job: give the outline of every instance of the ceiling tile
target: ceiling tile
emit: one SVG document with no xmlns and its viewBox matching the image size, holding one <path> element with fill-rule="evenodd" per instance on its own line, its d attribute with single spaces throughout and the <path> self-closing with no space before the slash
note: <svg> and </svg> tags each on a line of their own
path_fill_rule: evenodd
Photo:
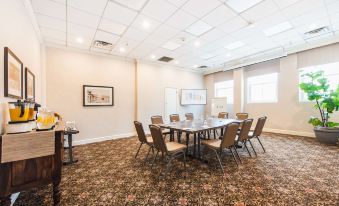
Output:
<svg viewBox="0 0 339 206">
<path fill-rule="evenodd" d="M 327 5 L 328 13 L 331 14 L 339 13 L 339 1 L 337 0 L 335 1 L 334 1 Z"/>
<path fill-rule="evenodd" d="M 69 7 L 67 11 L 68 13 L 68 21 L 74 23 L 81 25 L 90 27 L 95 28 L 97 28 L 100 20 L 100 17 L 95 15 L 90 14 L 86 12 L 81 11 L 73 8 Z"/>
<path fill-rule="evenodd" d="M 254 6 L 264 0 L 229 0 L 225 2 L 234 10 L 239 13 L 240 13 Z"/>
<path fill-rule="evenodd" d="M 120 37 L 116 35 L 102 31 L 97 30 L 99 31 L 96 32 L 95 39 L 96 40 L 104 41 L 106 42 L 114 44 L 118 41 Z"/>
<path fill-rule="evenodd" d="M 180 7 L 188 1 L 189 0 L 166 0 L 169 2 L 174 5 L 178 7 Z"/>
<path fill-rule="evenodd" d="M 126 25 L 130 25 L 134 19 L 137 15 L 137 12 L 112 2 L 113 1 L 109 1 L 105 10 L 104 13 L 103 17 L 116 22 Z"/>
<path fill-rule="evenodd" d="M 66 34 L 65 32 L 57 31 L 58 30 L 49 29 L 44 27 L 40 27 L 40 30 L 42 34 L 42 36 L 50 39 L 54 39 L 64 41 L 66 40 Z"/>
<path fill-rule="evenodd" d="M 290 31 L 283 32 L 274 36 L 271 37 L 272 41 L 273 41 L 282 46 L 291 45 L 301 42 L 304 42 L 303 38 L 299 35 L 299 33 L 294 30 L 288 30 Z"/>
<path fill-rule="evenodd" d="M 232 19 L 231 20 L 224 23 L 216 27 L 219 29 L 227 33 L 230 33 L 238 30 L 246 26 L 248 26 L 248 22 L 247 22 L 240 17 L 236 17 Z"/>
<path fill-rule="evenodd" d="M 169 25 L 178 29 L 184 29 L 186 28 L 198 20 L 199 19 L 181 10 L 178 10 L 174 15 L 170 17 L 170 18 L 166 23 Z"/>
<path fill-rule="evenodd" d="M 155 46 L 158 46 L 163 44 L 168 40 L 166 39 L 161 36 L 153 34 L 149 35 L 143 42 L 144 43 Z"/>
<path fill-rule="evenodd" d="M 304 23 L 306 24 L 296 26 L 295 28 L 300 34 L 304 34 L 306 32 L 319 28 L 328 26 L 330 30 L 331 28 L 331 24 L 327 17 L 323 18 L 311 21 L 311 23 Z"/>
<path fill-rule="evenodd" d="M 240 14 L 242 15 L 241 16 L 245 18 L 248 21 L 253 23 L 258 21 L 265 17 L 266 17 L 278 11 L 278 8 L 275 3 L 271 0 L 266 0 L 261 2 L 249 9 Z"/>
<path fill-rule="evenodd" d="M 175 42 L 169 41 L 167 42 L 161 46 L 162 48 L 167 49 L 172 51 L 180 47 L 181 46 L 183 45 L 180 44 Z"/>
<path fill-rule="evenodd" d="M 226 6 L 224 5 L 220 5 L 219 7 L 214 10 L 210 13 L 205 16 L 202 20 L 209 24 L 213 26 L 216 26 L 231 19 L 237 15 L 236 13 Z"/>
<path fill-rule="evenodd" d="M 177 7 L 176 7 L 164 0 L 149 0 L 142 12 L 142 13 L 155 19 L 159 21 L 163 22 L 169 18 L 177 9 Z"/>
<path fill-rule="evenodd" d="M 208 31 L 213 27 L 208 24 L 202 21 L 197 21 L 197 22 L 193 24 L 186 29 L 185 30 L 185 31 L 190 33 L 196 36 L 199 36 Z"/>
<path fill-rule="evenodd" d="M 49 44 L 61 46 L 66 46 L 66 42 L 65 38 L 64 40 L 55 39 L 47 37 L 44 37 L 44 43 L 48 45 Z"/>
<path fill-rule="evenodd" d="M 319 19 L 326 18 L 327 18 L 327 10 L 324 8 L 320 8 L 316 10 L 311 12 L 308 12 L 304 14 L 290 20 L 291 23 L 295 26 L 307 24 L 315 24 L 312 22 L 314 22 Z"/>
<path fill-rule="evenodd" d="M 301 0 L 274 0 L 277 5 L 278 5 L 280 9 L 283 9 L 287 7 L 300 1 Z"/>
<path fill-rule="evenodd" d="M 290 19 L 297 17 L 304 14 L 305 13 L 310 11 L 320 9 L 318 8 L 324 7 L 323 1 L 319 0 L 302 0 L 282 10 L 283 15 L 287 18 Z"/>
<path fill-rule="evenodd" d="M 120 3 L 121 4 L 133 9 L 138 11 L 143 7 L 147 0 L 113 0 Z"/>
<path fill-rule="evenodd" d="M 67 23 L 68 29 L 67 33 L 78 37 L 87 38 L 93 39 L 94 35 L 95 35 L 96 29 L 83 26 L 71 23 Z"/>
<path fill-rule="evenodd" d="M 266 36 L 272 36 L 288 30 L 293 28 L 293 27 L 288 21 L 284 21 L 286 22 L 283 22 L 268 28 L 263 31 L 264 32 Z"/>
<path fill-rule="evenodd" d="M 147 33 L 150 33 L 154 31 L 158 28 L 161 23 L 158 21 L 150 17 L 144 16 L 146 15 L 139 14 L 131 26 L 132 26 Z"/>
<path fill-rule="evenodd" d="M 129 27 L 123 36 L 125 38 L 130 39 L 136 41 L 141 41 L 145 39 L 149 34 L 141 30 L 137 29 L 133 27 Z"/>
<path fill-rule="evenodd" d="M 58 18 L 64 20 L 66 20 L 66 6 L 62 4 L 57 3 L 52 1 L 42 0 L 31 0 L 32 4 L 33 10 L 37 13 L 52 17 Z"/>
<path fill-rule="evenodd" d="M 164 25 L 161 26 L 152 34 L 157 35 L 163 37 L 165 39 L 169 39 L 173 37 L 180 32 L 180 31 L 172 27 L 168 26 L 164 24 Z"/>
<path fill-rule="evenodd" d="M 200 38 L 205 40 L 209 42 L 210 41 L 214 41 L 223 37 L 224 35 L 225 37 L 225 33 L 221 31 L 216 28 L 215 28 L 211 30 L 201 36 L 200 37 Z"/>
<path fill-rule="evenodd" d="M 91 46 L 90 51 L 92 52 L 101 53 L 108 54 L 111 52 L 109 50 L 103 49 L 92 47 Z"/>
<path fill-rule="evenodd" d="M 94 0 L 96 1 L 90 0 L 68 0 L 66 4 L 77 9 L 85 11 L 96 15 L 101 16 L 106 6 L 107 2 L 107 0 Z"/>
<path fill-rule="evenodd" d="M 122 35 L 127 28 L 127 26 L 114 22 L 111 21 L 106 19 L 102 19 L 100 23 L 99 28 L 100 30 L 115 34 L 120 35 Z"/>
<path fill-rule="evenodd" d="M 220 5 L 221 5 L 221 2 L 217 0 L 208 0 L 208 3 L 206 3 L 206 0 L 190 0 L 181 8 L 185 11 L 199 18 L 203 17 L 204 16 L 214 9 Z"/>
<path fill-rule="evenodd" d="M 37 14 L 35 15 L 38 22 L 39 26 L 44 26 L 42 27 L 50 28 L 52 29 L 61 31 L 66 32 L 66 21 L 61 20 L 56 18 L 51 17 L 39 14 Z"/>
<path fill-rule="evenodd" d="M 242 47 L 245 46 L 245 43 L 241 41 L 238 41 L 234 42 L 225 46 L 226 49 L 230 50 L 234 50 Z"/>
<path fill-rule="evenodd" d="M 114 51 L 121 53 L 125 53 L 126 54 L 130 52 L 139 45 L 139 42 L 131 40 L 126 39 L 122 39 L 118 41 L 120 42 L 115 46 Z"/>
<path fill-rule="evenodd" d="M 77 47 L 86 47 L 88 50 L 90 46 L 91 46 L 93 38 L 85 38 L 81 37 L 81 39 L 79 36 L 75 35 L 70 35 L 70 33 L 67 37 L 67 45 L 71 45 L 75 46 L 76 45 L 80 45 Z M 81 42 L 78 41 L 81 40 Z"/>
</svg>

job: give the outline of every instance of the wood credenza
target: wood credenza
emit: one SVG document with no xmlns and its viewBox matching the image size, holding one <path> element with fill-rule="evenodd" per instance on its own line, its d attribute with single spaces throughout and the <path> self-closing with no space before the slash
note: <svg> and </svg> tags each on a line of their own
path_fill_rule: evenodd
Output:
<svg viewBox="0 0 339 206">
<path fill-rule="evenodd" d="M 4 135 L 0 136 L 0 206 L 11 206 L 11 194 L 27 190 L 44 185 L 51 184 L 53 185 L 53 199 L 54 205 L 60 205 L 60 200 L 61 196 L 60 191 L 61 171 L 63 156 L 63 127 L 58 127 L 57 129 L 49 131 L 33 131 L 28 133 Z"/>
</svg>

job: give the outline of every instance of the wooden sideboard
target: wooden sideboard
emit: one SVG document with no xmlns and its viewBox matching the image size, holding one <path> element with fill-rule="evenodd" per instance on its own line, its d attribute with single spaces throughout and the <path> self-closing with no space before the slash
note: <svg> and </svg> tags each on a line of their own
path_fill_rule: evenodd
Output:
<svg viewBox="0 0 339 206">
<path fill-rule="evenodd" d="M 52 183 L 53 187 L 53 201 L 55 206 L 60 205 L 60 190 L 59 186 L 61 181 L 61 171 L 63 156 L 63 127 L 59 126 L 57 129 L 49 131 L 33 131 L 28 133 L 16 134 L 11 134 L 0 136 L 0 206 L 11 206 L 11 194 L 31 189 L 32 188 Z"/>
</svg>

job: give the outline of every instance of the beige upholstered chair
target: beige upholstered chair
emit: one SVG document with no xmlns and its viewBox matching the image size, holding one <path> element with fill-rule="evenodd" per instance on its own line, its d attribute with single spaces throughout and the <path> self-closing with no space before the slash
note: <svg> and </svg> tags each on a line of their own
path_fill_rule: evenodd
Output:
<svg viewBox="0 0 339 206">
<path fill-rule="evenodd" d="M 249 137 L 249 133 L 251 128 L 252 122 L 253 124 L 253 119 L 247 119 L 243 121 L 242 124 L 240 131 L 238 135 L 237 142 L 242 142 L 246 149 L 249 155 L 252 157 L 252 156 L 246 144 L 248 141 L 252 144 L 250 141 Z"/>
<path fill-rule="evenodd" d="M 159 124 L 164 124 L 162 116 L 158 115 L 154 116 L 152 116 L 151 119 L 152 124 L 156 125 Z M 162 132 L 164 136 L 165 139 L 166 135 L 170 135 L 171 133 L 169 129 L 162 129 Z"/>
<path fill-rule="evenodd" d="M 170 122 L 179 122 L 180 121 L 180 117 L 179 114 L 171 114 L 170 117 Z"/>
<path fill-rule="evenodd" d="M 146 159 L 147 160 L 150 150 L 153 149 L 153 141 L 152 137 L 147 137 L 145 134 L 143 127 L 141 123 L 137 121 L 134 121 L 134 123 L 136 130 L 137 134 L 140 144 L 140 145 L 135 156 L 136 159 L 139 153 L 140 149 L 142 146 L 144 144 L 149 146 L 149 150 L 147 154 Z"/>
<path fill-rule="evenodd" d="M 235 161 L 238 166 L 238 163 L 234 154 L 232 150 L 232 147 L 236 152 L 235 144 L 235 140 L 237 133 L 238 127 L 239 129 L 239 124 L 237 123 L 230 123 L 232 124 L 228 124 L 225 128 L 225 132 L 223 135 L 223 136 L 222 140 L 206 140 L 202 141 L 203 146 L 204 145 L 208 148 L 214 151 L 219 163 L 222 170 L 224 173 L 223 167 L 221 162 L 221 158 L 222 152 L 224 149 L 228 149 L 230 150 Z"/>
<path fill-rule="evenodd" d="M 248 118 L 249 117 L 248 113 L 236 113 L 236 116 L 238 120 L 244 120 Z"/>
<path fill-rule="evenodd" d="M 253 138 L 257 138 L 257 139 L 259 142 L 264 152 L 265 152 L 265 149 L 262 143 L 259 138 L 259 137 L 261 134 L 264 126 L 267 119 L 267 118 L 265 115 L 264 117 L 260 117 L 257 122 L 256 126 L 253 132 L 249 132 L 249 140 Z M 255 153 L 257 155 L 256 151 L 255 151 L 253 146 L 251 142 L 250 140 L 250 142 Z"/>
<path fill-rule="evenodd" d="M 187 113 L 185 114 L 186 120 L 193 120 L 194 118 L 194 117 L 193 113 Z"/>
<path fill-rule="evenodd" d="M 184 159 L 184 165 L 186 170 L 186 158 L 185 153 L 187 148 L 186 145 L 181 144 L 176 142 L 168 142 L 166 143 L 162 137 L 162 133 L 161 128 L 155 125 L 150 125 L 150 129 L 153 141 L 154 147 L 157 151 L 156 155 L 155 155 L 152 163 L 152 167 L 160 151 L 163 154 L 168 161 L 166 168 L 165 177 L 167 173 L 173 159 L 179 156 L 183 155 Z"/>
<path fill-rule="evenodd" d="M 228 113 L 226 112 L 219 112 L 218 117 L 219 118 L 223 119 L 227 119 L 228 117 Z"/>
</svg>

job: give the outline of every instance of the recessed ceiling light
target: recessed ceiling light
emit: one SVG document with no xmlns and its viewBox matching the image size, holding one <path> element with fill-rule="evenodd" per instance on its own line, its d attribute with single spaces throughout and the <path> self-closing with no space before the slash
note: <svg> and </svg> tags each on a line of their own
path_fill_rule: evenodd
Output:
<svg viewBox="0 0 339 206">
<path fill-rule="evenodd" d="M 195 47 L 199 47 L 201 45 L 200 41 L 195 41 L 194 44 Z"/>
<path fill-rule="evenodd" d="M 127 50 L 123 47 L 120 47 L 119 50 L 119 51 L 123 53 Z"/>
<path fill-rule="evenodd" d="M 143 28 L 148 29 L 150 26 L 150 22 L 149 22 L 146 20 L 145 19 L 142 23 Z"/>
<path fill-rule="evenodd" d="M 164 48 L 170 50 L 174 50 L 180 47 L 181 45 L 182 44 L 177 44 L 179 43 L 168 41 L 170 42 L 166 42 L 163 46 L 162 44 L 162 48 Z"/>
<path fill-rule="evenodd" d="M 245 43 L 240 41 L 236 41 L 236 42 L 230 44 L 225 47 L 226 48 L 229 50 L 233 50 L 241 47 L 245 45 Z"/>
<path fill-rule="evenodd" d="M 266 36 L 271 36 L 275 35 L 284 31 L 286 31 L 292 28 L 292 25 L 287 21 L 286 21 L 267 29 L 262 32 L 264 32 Z"/>
<path fill-rule="evenodd" d="M 79 43 L 83 43 L 83 38 L 79 37 L 75 40 Z"/>
<path fill-rule="evenodd" d="M 232 8 L 234 10 L 239 13 L 240 13 L 246 10 L 259 3 L 264 0 L 230 0 L 226 1 L 226 4 Z"/>
<path fill-rule="evenodd" d="M 155 59 L 157 57 L 153 54 L 151 55 L 150 56 L 151 59 Z"/>
</svg>

